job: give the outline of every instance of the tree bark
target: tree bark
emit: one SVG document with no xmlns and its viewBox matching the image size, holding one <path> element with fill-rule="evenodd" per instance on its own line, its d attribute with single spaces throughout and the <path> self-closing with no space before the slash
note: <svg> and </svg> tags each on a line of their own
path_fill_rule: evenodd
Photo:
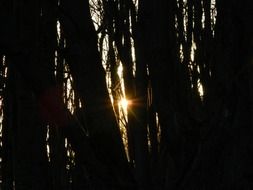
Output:
<svg viewBox="0 0 253 190">
<path fill-rule="evenodd" d="M 128 165 L 121 137 L 107 89 L 105 79 L 105 72 L 102 66 L 97 46 L 97 38 L 90 14 L 88 1 L 81 1 L 77 0 L 70 3 L 66 1 L 61 1 L 61 9 L 63 10 L 64 14 L 61 19 L 64 29 L 65 36 L 67 41 L 67 49 L 66 58 L 70 67 L 70 71 L 74 80 L 74 86 L 81 100 L 87 122 L 87 126 L 89 133 L 89 138 L 91 141 L 91 145 L 101 162 L 106 163 L 114 175 L 120 172 L 119 180 L 129 180 L 129 176 Z M 81 18 L 82 22 L 78 22 Z"/>
</svg>

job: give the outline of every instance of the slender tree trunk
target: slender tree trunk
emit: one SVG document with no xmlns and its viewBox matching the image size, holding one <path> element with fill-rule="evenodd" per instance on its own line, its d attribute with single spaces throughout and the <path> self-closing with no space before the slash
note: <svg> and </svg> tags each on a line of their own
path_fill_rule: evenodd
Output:
<svg viewBox="0 0 253 190">
<path fill-rule="evenodd" d="M 5 190 L 13 189 L 14 175 L 13 168 L 15 167 L 13 166 L 14 160 L 13 162 L 14 156 L 13 158 L 14 150 L 13 142 L 14 134 L 12 122 L 13 120 L 13 95 L 11 92 L 11 88 L 13 88 L 13 82 L 14 84 L 13 78 L 8 77 L 8 78 L 6 82 L 6 86 L 4 94 L 4 99 L 3 103 L 4 105 L 3 109 L 4 115 L 3 113 L 2 130 L 2 164 L 1 168 L 2 172 L 2 189 Z M 12 71 L 7 72 L 10 74 Z M 7 59 L 6 62 L 8 61 Z"/>
<path fill-rule="evenodd" d="M 19 74 L 15 73 L 15 79 L 14 94 L 15 94 L 14 101 L 15 106 L 14 115 L 16 115 L 13 124 L 15 131 L 14 138 L 15 155 L 14 162 L 15 188 L 20 189 L 49 189 L 48 163 L 46 150 L 46 130 L 45 123 L 43 123 L 39 117 L 38 106 L 35 98 L 30 89 L 28 89 Z"/>
<path fill-rule="evenodd" d="M 12 123 L 7 127 L 13 128 L 13 139 L 12 143 L 13 149 L 13 165 L 14 163 L 13 172 L 14 180 L 15 184 L 15 188 L 22 189 L 48 189 L 48 171 L 45 142 L 46 130 L 38 115 L 39 113 L 38 105 L 30 89 L 22 81 L 24 80 L 23 76 L 20 76 L 20 71 L 17 67 L 21 65 L 23 70 L 30 69 L 26 64 L 26 62 L 30 62 L 36 60 L 27 60 L 23 59 L 19 60 L 14 58 L 13 53 L 19 53 L 20 49 L 16 49 L 11 52 L 7 52 L 7 57 L 9 56 L 11 66 L 10 69 L 10 77 L 13 81 L 12 92 L 14 95 L 11 99 L 13 106 L 13 113 L 14 117 Z M 38 33 L 39 27 L 39 18 L 40 14 L 39 3 L 35 5 L 31 2 L 14 2 L 13 5 L 14 15 L 18 17 L 17 24 L 18 31 L 14 37 L 15 39 L 19 38 L 19 42 L 23 41 L 24 48 L 33 47 L 36 53 L 39 37 Z M 28 11 L 31 15 L 27 15 Z M 34 154 L 34 157 L 30 156 Z"/>
<path fill-rule="evenodd" d="M 61 1 L 61 7 L 64 13 L 66 13 L 62 18 L 62 22 L 67 42 L 67 51 L 66 58 L 70 67 L 70 70 L 74 80 L 74 85 L 81 100 L 87 120 L 87 127 L 89 130 L 89 137 L 91 141 L 91 145 L 99 159 L 104 163 L 106 163 L 114 175 L 116 171 L 121 174 L 117 177 L 124 176 L 125 180 L 129 180 L 128 165 L 121 137 L 112 106 L 106 86 L 104 69 L 103 69 L 99 55 L 97 45 L 97 36 L 90 15 L 88 0 L 82 2 L 78 0 L 70 3 L 66 1 Z M 78 22 L 81 18 L 82 22 Z"/>
</svg>

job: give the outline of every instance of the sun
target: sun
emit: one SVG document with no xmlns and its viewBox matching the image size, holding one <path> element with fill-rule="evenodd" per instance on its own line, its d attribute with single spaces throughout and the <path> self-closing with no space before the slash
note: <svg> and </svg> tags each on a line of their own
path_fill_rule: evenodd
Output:
<svg viewBox="0 0 253 190">
<path fill-rule="evenodd" d="M 130 103 L 129 100 L 125 99 L 127 98 L 123 98 L 119 101 L 119 105 L 124 109 L 122 110 L 127 110 L 129 103 Z"/>
</svg>

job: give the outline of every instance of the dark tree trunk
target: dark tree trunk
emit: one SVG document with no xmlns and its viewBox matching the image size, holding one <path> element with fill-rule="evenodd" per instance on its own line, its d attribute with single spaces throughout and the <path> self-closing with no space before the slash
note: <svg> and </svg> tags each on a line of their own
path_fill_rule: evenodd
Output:
<svg viewBox="0 0 253 190">
<path fill-rule="evenodd" d="M 83 107 L 92 148 L 93 148 L 100 161 L 107 165 L 115 178 L 118 175 L 120 181 L 129 180 L 129 176 L 128 165 L 121 137 L 107 89 L 105 79 L 105 73 L 101 63 L 101 59 L 97 47 L 97 38 L 90 14 L 88 1 L 83 2 L 79 1 L 72 2 L 62 1 L 61 5 L 64 15 L 62 15 L 62 22 L 67 43 L 67 47 L 66 58 L 70 67 L 70 71 L 74 80 L 74 86 L 81 101 Z M 81 18 L 82 22 L 78 22 Z"/>
<path fill-rule="evenodd" d="M 39 34 L 40 4 L 34 4 L 31 2 L 21 2 L 14 2 L 12 6 L 13 14 L 12 16 L 17 16 L 21 20 L 16 20 L 17 30 L 14 34 L 15 44 L 24 45 L 23 49 L 18 49 L 18 46 L 11 50 L 6 52 L 7 56 L 10 61 L 10 65 L 8 72 L 10 80 L 13 81 L 8 89 L 12 89 L 7 93 L 10 97 L 7 105 L 11 107 L 5 109 L 11 109 L 13 119 L 7 126 L 13 133 L 12 147 L 13 165 L 13 177 L 16 189 L 48 189 L 48 169 L 46 153 L 46 146 L 45 142 L 46 134 L 46 130 L 45 126 L 39 117 L 39 106 L 32 91 L 31 91 L 30 86 L 25 85 L 26 80 L 23 75 L 22 71 L 26 70 L 30 74 L 31 71 L 27 63 L 35 62 L 38 55 L 38 44 L 35 42 L 40 42 Z M 22 51 L 31 53 L 32 46 L 35 54 L 26 57 L 19 60 L 20 56 L 17 54 L 22 54 Z M 28 11 L 31 15 L 27 15 Z M 11 46 L 14 44 L 7 44 Z M 37 72 L 34 69 L 33 72 Z"/>
<path fill-rule="evenodd" d="M 90 13 L 89 0 L 59 1 L 10 1 L 6 0 L 0 3 L 0 56 L 5 55 L 8 63 L 8 82 L 0 81 L 0 95 L 3 99 L 2 158 L 2 190 L 21 189 L 67 189 L 71 182 L 67 178 L 65 136 L 75 152 L 74 165 L 70 170 L 73 189 L 129 189 L 135 187 L 132 179 L 136 180 L 140 189 L 253 189 L 253 172 L 252 162 L 253 84 L 252 54 L 253 42 L 251 24 L 253 17 L 253 3 L 249 0 L 242 1 L 230 0 L 216 1 L 216 9 L 212 11 L 211 0 L 138 0 L 139 6 L 136 10 L 132 0 L 103 0 L 101 12 L 105 13 L 99 31 L 95 31 Z M 125 93 L 131 103 L 128 108 L 128 132 L 130 164 L 127 160 L 120 132 L 106 84 L 105 73 L 97 46 L 97 33 L 103 31 L 101 40 L 109 39 L 108 65 L 111 65 L 112 86 L 116 86 L 118 60 L 122 62 Z M 64 70 L 69 70 L 73 81 L 75 114 L 67 110 L 64 96 Z M 46 155 L 46 137 L 48 124 L 50 127 L 50 164 Z M 57 15 L 62 26 L 61 41 L 57 48 Z M 135 76 L 133 72 L 133 57 L 132 40 L 134 40 L 136 67 Z M 129 165 L 134 169 L 132 174 L 129 169 Z M 112 95 L 117 100 L 117 94 Z"/>
<path fill-rule="evenodd" d="M 4 114 L 3 113 L 2 130 L 2 163 L 1 167 L 2 177 L 2 189 L 5 190 L 13 189 L 14 176 L 13 167 L 13 162 L 14 156 L 13 158 L 14 150 L 14 145 L 13 141 L 14 137 L 13 127 L 12 123 L 13 119 L 13 112 L 12 107 L 13 109 L 13 103 L 11 100 L 13 99 L 13 95 L 11 93 L 11 85 L 12 87 L 14 82 L 12 78 L 8 78 L 6 82 L 7 88 L 5 88 L 4 96 L 4 102 L 3 100 L 4 107 L 2 107 Z M 5 63 L 8 61 L 7 59 Z"/>
<path fill-rule="evenodd" d="M 14 100 L 14 108 L 13 113 L 15 117 L 12 124 L 14 129 L 14 168 L 15 184 L 15 188 L 20 189 L 49 189 L 48 162 L 47 158 L 46 145 L 45 138 L 46 140 L 46 130 L 45 123 L 43 123 L 39 117 L 38 104 L 35 99 L 34 95 L 28 87 L 25 84 L 20 75 L 14 71 L 14 76 L 9 76 L 14 78 L 15 82 L 13 91 L 12 92 L 14 95 L 13 102 Z"/>
</svg>

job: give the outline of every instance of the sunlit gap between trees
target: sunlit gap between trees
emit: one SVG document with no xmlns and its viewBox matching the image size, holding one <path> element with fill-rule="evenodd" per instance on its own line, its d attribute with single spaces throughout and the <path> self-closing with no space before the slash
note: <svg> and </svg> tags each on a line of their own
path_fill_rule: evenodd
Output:
<svg viewBox="0 0 253 190">
<path fill-rule="evenodd" d="M 116 46 L 115 42 L 111 43 L 110 40 L 112 40 L 109 31 L 103 32 L 98 32 L 98 47 L 102 59 L 102 63 L 104 68 L 106 72 L 106 79 L 108 91 L 110 96 L 121 133 L 126 153 L 129 159 L 128 141 L 129 141 L 127 133 L 128 133 L 128 112 L 131 111 L 131 105 L 133 105 L 135 101 L 128 97 L 127 98 L 124 79 L 124 67 L 123 67 L 126 63 L 123 64 Z M 100 1 L 96 0 L 90 0 L 90 9 L 92 18 L 96 31 L 99 31 L 102 29 L 104 24 L 103 15 L 106 14 Z M 197 49 L 195 40 L 193 34 L 192 37 L 190 52 L 190 62 L 188 65 L 189 73 L 200 72 L 200 67 L 196 64 L 195 55 L 196 49 Z M 187 39 L 187 27 L 188 19 L 187 0 L 183 0 L 183 22 L 184 38 Z M 132 74 L 135 78 L 136 66 L 135 45 L 132 37 L 130 37 L 130 41 L 131 57 L 133 63 L 132 70 Z M 215 4 L 215 0 L 211 0 L 211 9 L 212 11 L 210 16 L 212 19 L 212 31 L 214 29 L 216 13 Z M 204 92 L 203 85 L 199 77 L 197 80 L 197 87 L 200 99 L 203 100 Z M 180 43 L 180 62 L 185 64 L 185 61 L 183 49 L 183 45 Z M 155 118 L 157 125 L 158 134 L 157 135 L 159 141 L 160 134 L 159 123 L 159 118 L 157 113 L 155 113 Z M 110 56 L 110 48 L 112 48 L 115 53 L 115 63 L 112 63 Z M 113 76 L 113 72 L 112 67 L 113 64 L 115 64 L 117 71 L 117 77 Z M 150 106 L 152 103 L 152 90 L 150 90 L 148 100 Z M 205 28 L 205 15 L 203 10 L 202 21 L 202 27 Z M 179 24 L 177 18 L 175 18 L 175 27 L 178 31 Z M 139 1 L 137 0 L 134 3 L 136 11 L 138 11 L 138 5 Z M 129 31 L 133 34 L 133 26 L 130 21 L 130 26 Z M 147 136 L 149 146 L 150 148 L 150 143 L 149 130 Z M 191 88 L 194 88 L 192 76 L 189 77 L 192 81 Z M 126 38 L 122 37 L 122 44 L 125 44 L 125 39 Z M 149 69 L 147 66 L 147 73 L 149 76 Z M 180 7 L 179 2 L 177 1 L 178 5 L 176 6 Z M 113 79 L 115 84 L 112 84 Z M 129 14 L 129 20 L 131 20 L 130 16 Z M 193 20 L 193 25 L 195 24 Z"/>
</svg>

